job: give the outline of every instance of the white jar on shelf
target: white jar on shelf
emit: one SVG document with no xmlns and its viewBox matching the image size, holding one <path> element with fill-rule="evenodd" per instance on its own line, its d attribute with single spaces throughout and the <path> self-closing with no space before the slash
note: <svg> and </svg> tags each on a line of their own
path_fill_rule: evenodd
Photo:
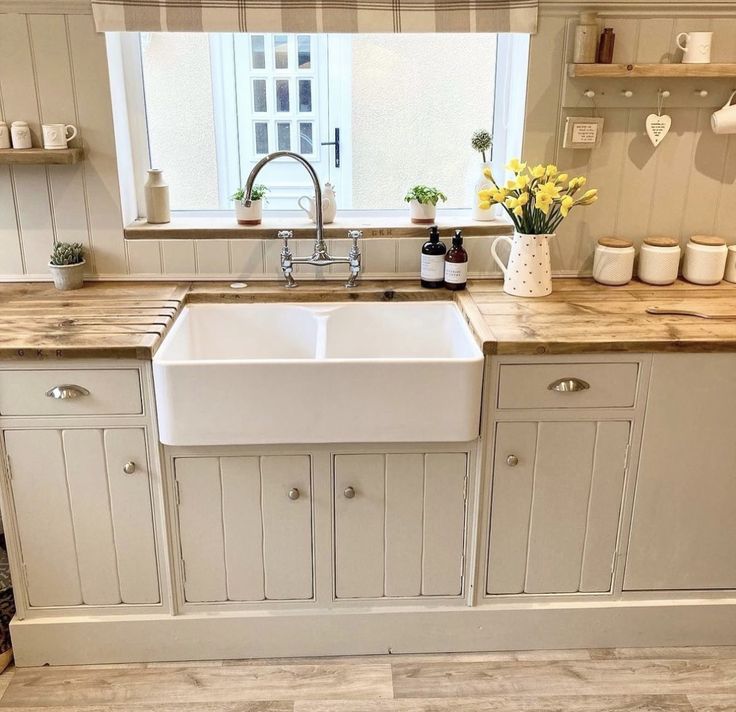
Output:
<svg viewBox="0 0 736 712">
<path fill-rule="evenodd" d="M 730 245 L 728 248 L 728 253 L 724 278 L 727 282 L 736 283 L 736 245 Z"/>
<path fill-rule="evenodd" d="M 634 263 L 636 251 L 632 241 L 611 237 L 599 238 L 595 251 L 593 267 L 593 277 L 599 283 L 610 286 L 619 286 L 624 285 L 631 281 L 633 275 Z"/>
<path fill-rule="evenodd" d="M 164 224 L 170 222 L 169 185 L 165 182 L 161 169 L 148 169 L 148 178 L 144 186 L 147 222 L 153 224 Z"/>
<path fill-rule="evenodd" d="M 681 249 L 678 241 L 670 237 L 646 237 L 640 249 L 639 258 L 638 276 L 643 282 L 654 285 L 668 285 L 674 283 L 678 276 L 681 253 Z"/>
<path fill-rule="evenodd" d="M 683 269 L 683 277 L 690 282 L 702 285 L 712 285 L 720 283 L 724 276 L 728 254 L 728 247 L 722 237 L 697 235 L 692 237 L 686 247 Z"/>
</svg>

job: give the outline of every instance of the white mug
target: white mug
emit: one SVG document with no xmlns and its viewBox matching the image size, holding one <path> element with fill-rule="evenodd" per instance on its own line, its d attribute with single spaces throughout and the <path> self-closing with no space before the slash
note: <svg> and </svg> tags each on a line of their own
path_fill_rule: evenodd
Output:
<svg viewBox="0 0 736 712">
<path fill-rule="evenodd" d="M 77 129 L 73 125 L 57 124 L 43 124 L 42 128 L 44 147 L 46 149 L 65 149 L 69 140 L 71 140 L 77 136 Z M 71 129 L 71 134 L 68 133 Z"/>
<path fill-rule="evenodd" d="M 732 103 L 736 94 L 735 90 L 729 98 L 725 105 L 719 110 L 713 113 L 711 119 L 711 124 L 713 132 L 717 134 L 725 134 L 736 133 L 736 104 Z"/>
<path fill-rule="evenodd" d="M 0 149 L 7 149 L 11 147 L 9 126 L 3 121 L 0 121 Z"/>
<path fill-rule="evenodd" d="M 711 55 L 711 48 L 713 32 L 682 32 L 677 37 L 676 41 L 678 46 L 683 52 L 682 63 L 710 63 Z M 684 45 L 681 38 L 685 38 L 685 43 Z"/>
<path fill-rule="evenodd" d="M 31 133 L 27 122 L 23 121 L 16 121 L 11 124 L 11 131 L 12 145 L 14 149 L 30 149 L 32 146 L 32 142 Z"/>
</svg>

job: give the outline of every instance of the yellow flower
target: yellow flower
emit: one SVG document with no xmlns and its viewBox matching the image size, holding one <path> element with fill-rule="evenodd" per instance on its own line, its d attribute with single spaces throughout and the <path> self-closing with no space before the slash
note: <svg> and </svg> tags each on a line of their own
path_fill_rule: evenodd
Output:
<svg viewBox="0 0 736 712">
<path fill-rule="evenodd" d="M 552 196 L 547 193 L 542 192 L 538 192 L 535 197 L 535 206 L 542 212 L 546 215 L 549 213 L 549 209 L 553 202 Z"/>
<path fill-rule="evenodd" d="M 508 180 L 506 183 L 506 187 L 505 189 L 509 191 L 517 189 L 516 188 L 516 181 L 514 180 Z"/>
<path fill-rule="evenodd" d="M 542 178 L 545 174 L 545 167 L 540 164 L 531 169 L 531 174 L 533 178 L 537 179 Z"/>
<path fill-rule="evenodd" d="M 529 193 L 524 192 L 517 198 L 512 197 L 508 197 L 505 202 L 505 205 L 508 209 L 513 211 L 515 215 L 521 216 L 523 211 L 523 206 L 527 204 L 529 200 Z"/>
<path fill-rule="evenodd" d="M 514 158 L 506 165 L 506 169 L 511 171 L 518 175 L 520 173 L 526 168 L 526 163 L 521 163 L 519 159 Z"/>
<path fill-rule="evenodd" d="M 478 191 L 478 198 L 482 201 L 490 200 L 495 190 L 491 188 L 483 189 Z"/>
<path fill-rule="evenodd" d="M 559 198 L 561 188 L 555 184 L 555 183 L 551 181 L 538 186 L 537 193 L 541 193 L 547 195 L 552 199 Z"/>
<path fill-rule="evenodd" d="M 491 199 L 493 203 L 503 203 L 506 198 L 507 194 L 507 190 L 501 188 L 496 190 L 491 193 Z"/>
<path fill-rule="evenodd" d="M 556 182 L 561 183 L 567 182 L 568 178 L 568 174 L 564 173 L 562 173 L 557 176 L 555 180 Z"/>
<path fill-rule="evenodd" d="M 514 183 L 514 188 L 518 190 L 524 190 L 528 186 L 530 182 L 530 178 L 526 175 L 519 175 Z"/>
<path fill-rule="evenodd" d="M 546 166 L 545 174 L 546 176 L 552 178 L 557 175 L 558 171 L 558 169 L 556 165 L 550 164 Z"/>
<path fill-rule="evenodd" d="M 482 210 L 486 210 L 490 209 L 491 205 L 490 201 L 488 200 L 481 200 L 478 204 L 478 208 Z"/>
<path fill-rule="evenodd" d="M 569 182 L 568 189 L 573 193 L 585 184 L 587 179 L 583 176 L 572 178 Z"/>
<path fill-rule="evenodd" d="M 493 180 L 493 177 L 492 172 L 490 167 L 485 167 L 482 172 L 484 177 L 488 180 Z"/>
<path fill-rule="evenodd" d="M 594 203 L 598 198 L 598 189 L 591 189 L 586 192 L 576 203 L 576 204 L 585 206 Z"/>
<path fill-rule="evenodd" d="M 563 217 L 567 217 L 568 213 L 575 203 L 574 199 L 569 195 L 563 197 L 561 201 L 560 208 L 560 213 Z"/>
</svg>

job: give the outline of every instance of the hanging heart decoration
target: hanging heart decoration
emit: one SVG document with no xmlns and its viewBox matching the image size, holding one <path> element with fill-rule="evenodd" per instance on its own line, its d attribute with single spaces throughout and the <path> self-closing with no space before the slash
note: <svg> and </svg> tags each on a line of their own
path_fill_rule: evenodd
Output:
<svg viewBox="0 0 736 712">
<path fill-rule="evenodd" d="M 672 121 L 670 116 L 665 114 L 659 115 L 654 113 L 647 116 L 646 123 L 646 127 L 647 133 L 653 145 L 658 146 L 670 130 Z"/>
</svg>

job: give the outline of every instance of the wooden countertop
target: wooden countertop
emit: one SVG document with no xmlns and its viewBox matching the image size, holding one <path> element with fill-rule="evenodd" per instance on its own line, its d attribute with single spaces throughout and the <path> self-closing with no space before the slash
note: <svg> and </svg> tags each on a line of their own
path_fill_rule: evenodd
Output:
<svg viewBox="0 0 736 712">
<path fill-rule="evenodd" d="M 453 294 L 444 290 L 423 290 L 412 280 L 362 281 L 356 289 L 346 290 L 341 281 L 302 282 L 297 290 L 285 290 L 281 282 L 256 282 L 243 289 L 232 289 L 229 283 L 89 282 L 80 291 L 60 292 L 47 283 L 12 283 L 0 285 L 0 359 L 98 358 L 103 357 L 150 359 L 184 304 L 210 302 L 325 301 L 457 300 L 486 354 L 519 355 L 609 352 L 686 351 L 736 351 L 736 319 L 708 320 L 691 317 L 647 315 L 647 306 L 693 310 L 716 315 L 736 315 L 736 285 L 724 283 L 714 287 L 701 287 L 683 282 L 659 289 L 636 282 L 621 288 L 604 287 L 588 279 L 560 279 L 554 281 L 554 294 L 540 299 L 517 298 L 504 294 L 499 280 L 478 280 L 471 282 L 467 291 Z"/>
</svg>

